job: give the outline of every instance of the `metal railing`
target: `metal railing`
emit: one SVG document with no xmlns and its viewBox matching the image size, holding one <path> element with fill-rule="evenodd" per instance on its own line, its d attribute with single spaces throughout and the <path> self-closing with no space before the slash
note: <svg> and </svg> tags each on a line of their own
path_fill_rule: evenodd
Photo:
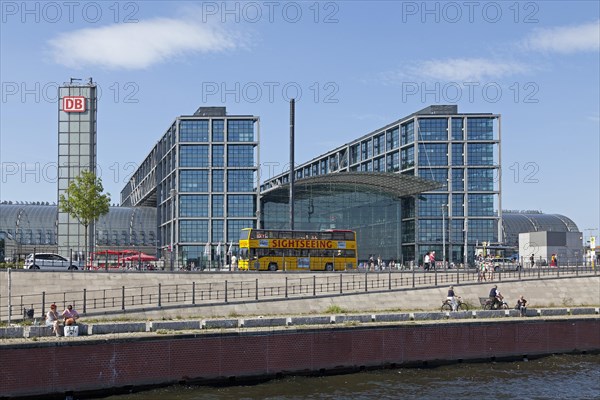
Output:
<svg viewBox="0 0 600 400">
<path fill-rule="evenodd" d="M 148 311 L 171 307 L 205 306 L 235 303 L 305 298 L 403 290 L 417 288 L 445 286 L 453 284 L 499 282 L 563 278 L 598 275 L 597 269 L 587 266 L 555 267 L 506 269 L 501 267 L 496 271 L 488 271 L 484 276 L 478 269 L 410 270 L 357 271 L 309 273 L 302 277 L 284 275 L 282 280 L 272 284 L 272 272 L 248 272 L 232 274 L 220 274 L 224 280 L 217 282 L 193 282 L 194 274 L 190 274 L 190 283 L 180 284 L 161 283 L 152 286 L 122 287 L 106 289 L 84 289 L 79 291 L 45 292 L 34 294 L 14 294 L 8 299 L 6 294 L 0 297 L 0 321 L 18 320 L 27 317 L 27 310 L 34 310 L 34 318 L 42 320 L 50 304 L 56 304 L 59 311 L 70 304 L 83 316 Z M 269 279 L 260 279 L 263 274 L 269 275 Z M 274 272 L 280 276 L 283 272 Z"/>
</svg>

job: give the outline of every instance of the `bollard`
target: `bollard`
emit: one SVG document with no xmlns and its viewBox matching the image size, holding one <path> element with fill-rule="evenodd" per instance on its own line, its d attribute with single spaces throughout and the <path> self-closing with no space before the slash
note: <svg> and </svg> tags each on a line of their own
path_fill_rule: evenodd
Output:
<svg viewBox="0 0 600 400">
<path fill-rule="evenodd" d="M 225 303 L 229 302 L 228 301 L 228 282 L 229 281 L 225 280 Z"/>
<path fill-rule="evenodd" d="M 258 284 L 258 278 L 256 278 L 255 281 L 255 300 L 258 300 L 258 293 L 259 289 Z"/>
<path fill-rule="evenodd" d="M 192 284 L 192 304 L 194 305 L 196 304 L 195 299 L 195 281 L 193 281 Z"/>
<path fill-rule="evenodd" d="M 82 308 L 84 316 L 86 313 L 87 305 L 86 301 L 87 297 L 87 290 L 85 287 L 83 290 L 83 308 Z"/>
<path fill-rule="evenodd" d="M 340 274 L 340 294 L 344 293 L 343 292 L 343 276 L 344 275 Z"/>
<path fill-rule="evenodd" d="M 317 296 L 316 295 L 316 277 L 317 276 L 313 275 L 313 297 Z"/>
<path fill-rule="evenodd" d="M 161 283 L 159 283 L 158 286 L 158 307 L 161 307 Z"/>
<path fill-rule="evenodd" d="M 42 318 L 46 317 L 45 316 L 45 307 L 46 297 L 46 293 L 44 290 L 42 293 L 42 310 L 41 308 L 42 314 Z"/>
<path fill-rule="evenodd" d="M 285 280 L 285 298 L 288 298 L 288 278 L 286 275 Z"/>
<path fill-rule="evenodd" d="M 121 309 L 124 310 L 125 310 L 125 286 L 122 286 L 122 305 Z"/>
</svg>

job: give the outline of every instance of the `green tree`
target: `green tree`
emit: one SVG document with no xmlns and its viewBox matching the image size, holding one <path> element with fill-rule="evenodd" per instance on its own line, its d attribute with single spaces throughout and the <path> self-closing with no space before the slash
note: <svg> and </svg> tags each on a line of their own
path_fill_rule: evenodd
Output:
<svg viewBox="0 0 600 400">
<path fill-rule="evenodd" d="M 88 231 L 89 225 L 96 221 L 101 216 L 109 213 L 110 197 L 110 193 L 102 194 L 103 190 L 102 180 L 92 172 L 88 171 L 83 171 L 80 175 L 70 182 L 66 192 L 59 197 L 59 207 L 61 211 L 67 213 L 72 217 L 77 219 L 85 228 L 85 250 L 86 254 L 84 259 L 87 260 L 88 244 Z"/>
</svg>

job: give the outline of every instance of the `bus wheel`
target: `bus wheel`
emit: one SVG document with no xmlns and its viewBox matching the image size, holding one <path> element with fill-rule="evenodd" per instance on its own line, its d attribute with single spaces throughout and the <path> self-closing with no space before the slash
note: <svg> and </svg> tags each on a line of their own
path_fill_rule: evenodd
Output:
<svg viewBox="0 0 600 400">
<path fill-rule="evenodd" d="M 270 265 L 269 263 L 268 270 L 271 271 L 277 271 L 278 267 L 276 263 L 271 263 Z"/>
<path fill-rule="evenodd" d="M 328 271 L 333 271 L 334 267 L 333 269 L 333 264 L 329 263 L 327 263 L 325 267 L 325 270 Z"/>
</svg>

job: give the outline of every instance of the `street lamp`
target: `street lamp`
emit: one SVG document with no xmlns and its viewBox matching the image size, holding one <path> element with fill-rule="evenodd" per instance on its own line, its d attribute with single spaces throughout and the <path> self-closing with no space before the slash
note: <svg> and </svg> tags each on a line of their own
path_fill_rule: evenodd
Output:
<svg viewBox="0 0 600 400">
<path fill-rule="evenodd" d="M 175 241 L 175 228 L 176 214 L 175 216 L 176 208 L 175 204 L 177 192 L 176 189 L 171 189 L 170 194 L 172 209 L 171 233 L 171 251 L 170 270 L 174 272 L 175 247 L 174 249 Z"/>
<path fill-rule="evenodd" d="M 442 204 L 442 223 L 443 243 L 443 257 L 442 261 L 443 263 L 443 267 L 446 267 L 446 242 L 445 221 L 446 215 L 445 211 L 448 204 Z"/>
</svg>

